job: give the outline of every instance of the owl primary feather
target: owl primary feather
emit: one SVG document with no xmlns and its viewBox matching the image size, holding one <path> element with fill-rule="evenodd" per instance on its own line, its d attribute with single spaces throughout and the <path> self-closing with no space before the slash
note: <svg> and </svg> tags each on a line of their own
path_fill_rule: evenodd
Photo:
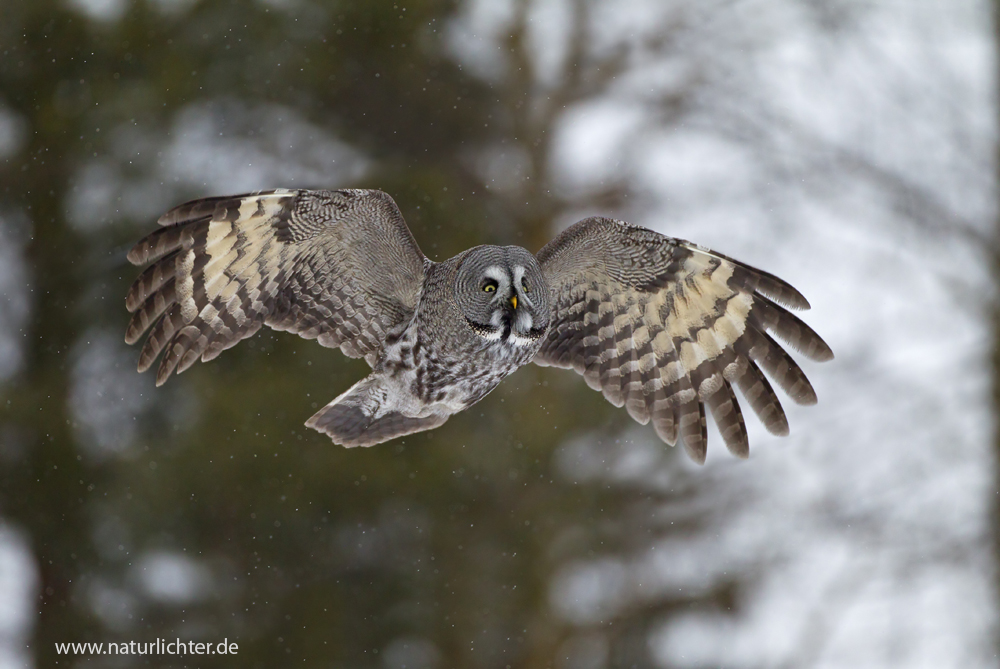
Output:
<svg viewBox="0 0 1000 669">
<path fill-rule="evenodd" d="M 747 433 L 734 385 L 771 433 L 787 434 L 789 425 L 768 377 L 798 404 L 815 404 L 816 394 L 799 366 L 771 335 L 807 357 L 820 362 L 834 357 L 826 342 L 787 309 L 808 309 L 806 298 L 784 281 L 713 251 L 620 221 L 593 217 L 577 222 L 534 254 L 518 246 L 477 246 L 441 263 L 429 261 L 420 250 L 393 199 L 378 190 L 277 190 L 192 201 L 162 215 L 159 228 L 133 247 L 127 257 L 135 265 L 149 265 L 129 289 L 125 304 L 132 315 L 125 338 L 131 345 L 149 330 L 139 356 L 139 372 L 149 369 L 159 357 L 157 386 L 199 360 L 207 361 L 264 326 L 292 332 L 367 361 L 373 372 L 317 412 L 305 423 L 343 446 L 367 446 L 435 427 L 482 399 L 508 375 L 527 363 L 575 369 L 587 383 L 671 445 L 680 441 L 695 461 L 704 462 L 707 444 L 706 405 L 731 453 L 748 456 Z"/>
</svg>

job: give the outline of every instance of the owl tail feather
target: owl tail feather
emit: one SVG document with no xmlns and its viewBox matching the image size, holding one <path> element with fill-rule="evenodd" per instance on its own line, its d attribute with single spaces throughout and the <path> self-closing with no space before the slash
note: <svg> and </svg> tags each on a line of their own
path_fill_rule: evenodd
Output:
<svg viewBox="0 0 1000 669">
<path fill-rule="evenodd" d="M 412 417 L 391 409 L 383 412 L 384 406 L 394 391 L 385 386 L 382 375 L 373 374 L 357 383 L 315 414 L 306 422 L 306 426 L 330 436 L 334 443 L 347 447 L 370 446 L 388 441 L 397 437 L 436 428 L 448 420 L 448 415 L 434 414 L 424 417 Z"/>
</svg>

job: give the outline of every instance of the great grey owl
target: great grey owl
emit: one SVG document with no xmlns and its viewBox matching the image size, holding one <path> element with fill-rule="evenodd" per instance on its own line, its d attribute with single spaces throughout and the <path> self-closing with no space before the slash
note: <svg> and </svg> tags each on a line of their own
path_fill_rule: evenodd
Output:
<svg viewBox="0 0 1000 669">
<path fill-rule="evenodd" d="M 783 409 L 761 367 L 796 403 L 815 404 L 815 392 L 797 364 L 771 337 L 772 333 L 813 361 L 833 358 L 830 347 L 812 330 L 783 307 L 808 309 L 806 298 L 782 280 L 707 249 L 607 217 L 584 219 L 563 232 L 534 255 L 520 247 L 477 246 L 441 263 L 429 261 L 420 250 L 393 199 L 378 190 L 275 190 L 191 201 L 161 216 L 160 228 L 136 244 L 127 255 L 131 264 L 150 265 L 133 283 L 125 303 L 132 316 L 125 338 L 131 345 L 152 327 L 141 350 L 138 369 L 145 372 L 163 352 L 155 380 L 158 386 L 199 359 L 207 361 L 264 326 L 295 333 L 368 362 L 373 371 L 310 418 L 306 424 L 345 446 L 367 446 L 435 427 L 482 399 L 506 376 L 526 363 L 575 369 L 595 389 L 642 424 L 651 421 L 660 439 L 673 446 L 680 439 L 695 462 L 705 461 L 707 405 L 731 453 L 748 456 L 747 431 L 732 385 L 737 386 L 770 433 L 787 434 L 788 426 Z"/>
</svg>

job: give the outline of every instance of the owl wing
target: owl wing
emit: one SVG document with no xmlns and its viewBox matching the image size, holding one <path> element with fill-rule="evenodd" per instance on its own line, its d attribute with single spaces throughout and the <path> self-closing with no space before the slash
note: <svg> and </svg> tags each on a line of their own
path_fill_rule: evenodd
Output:
<svg viewBox="0 0 1000 669">
<path fill-rule="evenodd" d="M 293 332 L 374 364 L 387 332 L 413 315 L 423 281 L 425 259 L 392 198 L 378 190 L 307 191 L 303 190 L 278 190 L 196 200 L 172 209 L 159 219 L 160 228 L 136 244 L 127 256 L 134 265 L 151 264 L 132 285 L 125 302 L 132 315 L 125 341 L 132 344 L 151 328 L 140 353 L 139 372 L 147 370 L 164 350 L 155 381 L 160 385 L 175 371 L 182 372 L 199 359 L 206 361 L 245 338 L 252 336 L 262 325 Z"/>
<path fill-rule="evenodd" d="M 798 404 L 815 404 L 817 395 L 798 365 L 770 335 L 775 335 L 811 360 L 832 360 L 832 349 L 811 329 L 782 306 L 808 310 L 809 304 L 799 292 L 777 277 L 701 247 L 610 218 L 588 218 L 571 226 L 536 254 L 551 291 L 552 323 L 534 363 L 574 369 L 616 406 L 623 406 L 638 423 L 652 422 L 659 437 L 672 446 L 680 438 L 693 460 L 704 463 L 707 441 L 705 405 L 709 408 L 731 453 L 746 458 L 749 452 L 746 428 L 732 385 L 736 385 L 770 433 L 787 435 L 788 425 L 783 409 L 761 368 Z"/>
</svg>

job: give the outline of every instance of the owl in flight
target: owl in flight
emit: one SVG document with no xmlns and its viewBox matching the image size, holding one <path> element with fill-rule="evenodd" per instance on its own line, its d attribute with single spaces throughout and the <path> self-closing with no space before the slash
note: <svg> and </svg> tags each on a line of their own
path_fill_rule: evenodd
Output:
<svg viewBox="0 0 1000 669">
<path fill-rule="evenodd" d="M 651 421 L 658 436 L 670 446 L 681 440 L 693 460 L 704 463 L 707 441 L 706 404 L 730 452 L 747 457 L 748 438 L 734 385 L 771 433 L 786 435 L 789 423 L 765 373 L 798 404 L 814 404 L 817 396 L 801 369 L 772 335 L 812 360 L 830 360 L 833 352 L 816 333 L 785 308 L 808 309 L 808 302 L 798 291 L 776 277 L 699 246 L 617 220 L 590 217 L 568 228 L 534 255 L 522 247 L 477 246 L 439 264 L 424 257 L 392 198 L 378 190 L 280 190 L 196 200 L 172 209 L 159 219 L 160 228 L 140 241 L 127 254 L 132 265 L 149 265 L 129 289 L 125 304 L 132 315 L 125 338 L 132 345 L 148 330 L 137 368 L 145 372 L 163 354 L 155 379 L 158 386 L 199 359 L 206 362 L 264 326 L 292 332 L 366 361 L 374 371 L 317 412 L 305 423 L 343 446 L 367 446 L 433 428 L 482 399 L 513 371 L 528 363 L 574 369 L 594 389 L 643 425 Z"/>
</svg>

